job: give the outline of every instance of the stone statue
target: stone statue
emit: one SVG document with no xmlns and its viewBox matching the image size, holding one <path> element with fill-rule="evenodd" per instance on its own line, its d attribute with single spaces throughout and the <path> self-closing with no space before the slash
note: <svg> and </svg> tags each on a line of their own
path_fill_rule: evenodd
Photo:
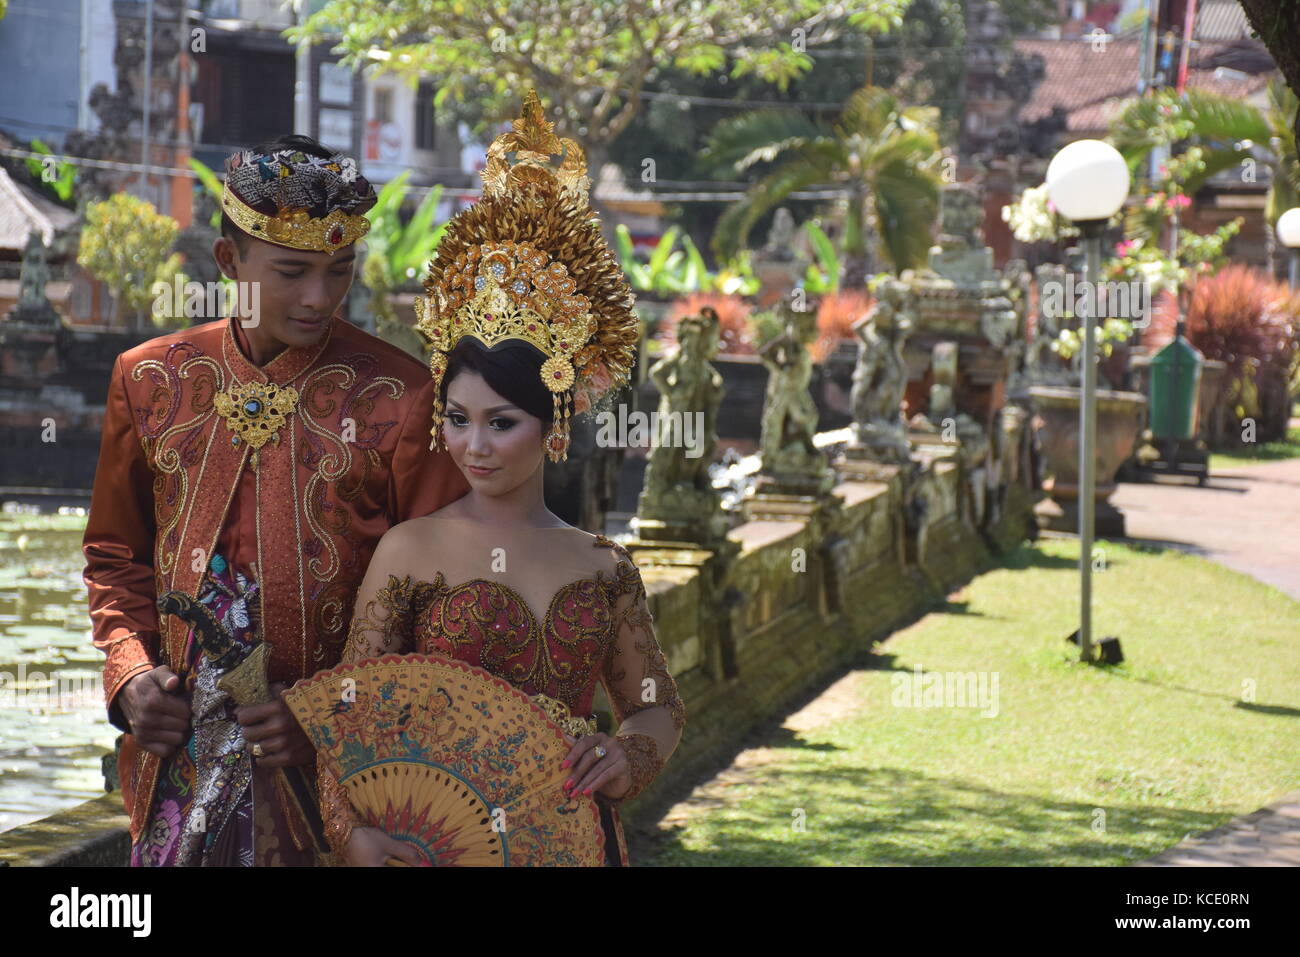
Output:
<svg viewBox="0 0 1300 957">
<path fill-rule="evenodd" d="M 960 285 L 977 286 L 999 279 L 993 267 L 993 251 L 984 245 L 982 237 L 983 208 L 979 193 L 973 185 L 963 183 L 945 185 L 940 192 L 940 232 L 937 244 L 930 249 L 928 260 L 929 270 Z"/>
<path fill-rule="evenodd" d="M 809 390 L 812 372 L 812 361 L 809 347 L 815 335 L 815 313 L 785 307 L 786 326 L 782 332 L 759 349 L 760 358 L 769 373 L 764 410 L 762 414 L 760 439 L 763 474 L 820 472 L 826 465 L 814 442 L 818 413 Z"/>
<path fill-rule="evenodd" d="M 1005 351 L 1014 349 L 1018 338 L 1016 334 L 1019 328 L 1020 316 L 1011 300 L 1004 296 L 996 296 L 985 301 L 981 310 L 979 327 L 982 334 L 994 348 Z"/>
<path fill-rule="evenodd" d="M 46 260 L 46 247 L 39 232 L 33 228 L 29 233 L 22 259 L 18 300 L 15 306 L 8 316 L 9 320 L 39 325 L 56 326 L 60 325 L 60 316 L 46 295 L 46 287 L 51 275 Z"/>
<path fill-rule="evenodd" d="M 915 326 L 915 310 L 909 285 L 901 281 L 887 278 L 879 287 L 879 299 L 871 311 L 851 327 L 862 343 L 853 375 L 850 400 L 853 411 L 855 438 L 849 448 L 868 453 L 864 457 L 887 464 L 905 464 L 910 454 L 901 408 L 908 378 L 904 347 L 907 336 Z"/>
<path fill-rule="evenodd" d="M 767 239 L 761 250 L 764 258 L 786 260 L 793 258 L 793 247 L 796 229 L 792 215 L 787 207 L 779 207 L 774 214 L 773 221 L 768 233 Z"/>
<path fill-rule="evenodd" d="M 806 262 L 796 256 L 795 246 L 796 232 L 793 218 L 788 208 L 780 207 L 775 213 L 765 244 L 751 256 L 750 263 L 753 274 L 760 282 L 758 303 L 761 308 L 766 308 L 787 299 L 798 284 L 806 267 Z"/>
<path fill-rule="evenodd" d="M 1067 267 L 1057 264 L 1043 264 L 1038 266 L 1034 273 L 1039 305 L 1035 318 L 1035 331 L 1032 341 L 1027 344 L 1024 362 L 1024 380 L 1028 386 L 1041 385 L 1070 385 L 1070 371 L 1050 348 L 1062 328 L 1060 318 L 1051 314 L 1052 310 L 1043 308 L 1043 304 L 1048 298 L 1045 294 L 1052 284 L 1058 284 L 1058 288 L 1064 288 Z"/>
<path fill-rule="evenodd" d="M 699 315 L 684 318 L 676 325 L 679 349 L 655 363 L 647 374 L 660 393 L 657 415 L 658 440 L 652 447 L 649 455 L 643 494 L 677 494 L 683 487 L 713 492 L 708 469 L 716 443 L 717 412 L 725 391 L 721 375 L 710 363 L 719 348 L 720 321 L 713 307 L 704 306 Z M 701 447 L 688 450 L 672 435 L 673 423 L 702 412 Z"/>
<path fill-rule="evenodd" d="M 940 194 L 940 227 L 939 246 L 946 250 L 957 249 L 977 249 L 983 246 L 982 226 L 984 213 L 978 192 L 969 185 L 953 183 L 942 187 Z"/>
<path fill-rule="evenodd" d="M 1018 405 L 1008 403 L 1000 410 L 996 435 L 996 453 L 998 461 L 999 485 L 1008 486 L 1020 480 L 1021 474 L 1022 439 L 1029 414 Z"/>
<path fill-rule="evenodd" d="M 725 539 L 728 519 L 722 508 L 722 494 L 713 488 L 709 468 L 716 445 L 717 414 L 725 392 L 721 374 L 709 363 L 719 349 L 720 321 L 713 307 L 703 306 L 699 315 L 682 318 L 676 329 L 678 348 L 655 363 L 646 373 L 661 394 L 652 427 L 655 431 L 636 513 L 631 524 L 640 540 L 696 543 L 711 548 Z"/>
<path fill-rule="evenodd" d="M 958 353 L 957 343 L 947 341 L 936 343 L 932 350 L 932 367 L 933 382 L 930 388 L 928 418 L 931 423 L 940 427 L 945 419 L 954 418 L 956 414 L 954 391 L 956 380 Z"/>
</svg>

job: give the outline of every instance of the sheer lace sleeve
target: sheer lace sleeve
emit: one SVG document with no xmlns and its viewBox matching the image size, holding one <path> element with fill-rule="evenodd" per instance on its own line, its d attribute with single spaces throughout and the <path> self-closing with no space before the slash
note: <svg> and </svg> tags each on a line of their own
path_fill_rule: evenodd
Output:
<svg viewBox="0 0 1300 957">
<path fill-rule="evenodd" d="M 415 622 L 436 592 L 434 585 L 389 573 L 392 565 L 383 559 L 382 548 L 377 550 L 355 602 L 353 617 L 342 661 L 349 662 L 391 653 L 404 654 L 413 651 Z M 320 805 L 327 840 L 332 850 L 341 857 L 354 827 L 363 823 L 352 807 L 345 789 L 318 757 L 317 765 Z"/>
<path fill-rule="evenodd" d="M 636 796 L 656 777 L 677 745 L 686 720 L 686 710 L 657 640 L 641 575 L 626 551 L 614 544 L 618 558 L 617 570 L 610 584 L 610 594 L 615 597 L 613 620 L 617 635 L 602 670 L 602 682 L 613 708 L 618 730 L 615 736 L 627 754 L 633 783 L 625 794 L 609 803 L 618 804 Z"/>
</svg>

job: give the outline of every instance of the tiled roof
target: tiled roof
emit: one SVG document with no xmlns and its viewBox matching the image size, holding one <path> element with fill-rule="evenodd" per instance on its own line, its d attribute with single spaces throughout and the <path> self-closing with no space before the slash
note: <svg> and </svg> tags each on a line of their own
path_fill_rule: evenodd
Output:
<svg viewBox="0 0 1300 957">
<path fill-rule="evenodd" d="M 69 228 L 76 220 L 76 214 L 34 193 L 12 179 L 4 169 L 0 166 L 0 248 L 21 251 L 25 248 L 31 229 L 38 230 L 47 246 L 52 240 L 54 233 Z"/>
<path fill-rule="evenodd" d="M 1238 0 L 1201 0 L 1198 10 L 1194 34 L 1197 39 L 1206 40 L 1230 40 L 1251 38 L 1252 28 Z"/>
<path fill-rule="evenodd" d="M 1125 99 L 1135 96 L 1140 62 L 1140 43 L 1137 39 L 1115 38 L 1102 45 L 1079 39 L 1058 40 L 1023 37 L 1014 41 L 1017 52 L 1043 57 L 1046 74 L 1018 115 L 1022 122 L 1033 122 L 1049 115 L 1057 105 L 1067 111 L 1069 133 L 1096 133 L 1106 130 Z M 1191 57 L 1187 86 L 1207 90 L 1240 100 L 1264 90 L 1271 72 L 1254 74 L 1237 72 L 1244 67 L 1256 68 L 1261 64 L 1253 41 L 1249 49 L 1239 42 L 1207 41 L 1198 44 Z"/>
</svg>

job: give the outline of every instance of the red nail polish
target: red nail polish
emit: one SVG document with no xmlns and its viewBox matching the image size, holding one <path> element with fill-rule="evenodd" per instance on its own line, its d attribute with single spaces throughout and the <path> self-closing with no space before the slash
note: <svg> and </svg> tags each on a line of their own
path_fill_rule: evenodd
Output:
<svg viewBox="0 0 1300 957">
<path fill-rule="evenodd" d="M 567 758 L 561 764 L 562 768 L 566 768 L 570 766 L 570 762 Z"/>
<path fill-rule="evenodd" d="M 586 795 L 590 795 L 592 793 L 592 789 L 591 788 L 587 788 L 583 793 Z"/>
<path fill-rule="evenodd" d="M 567 790 L 572 787 L 573 783 L 572 779 L 567 779 L 564 785 L 564 789 Z"/>
</svg>

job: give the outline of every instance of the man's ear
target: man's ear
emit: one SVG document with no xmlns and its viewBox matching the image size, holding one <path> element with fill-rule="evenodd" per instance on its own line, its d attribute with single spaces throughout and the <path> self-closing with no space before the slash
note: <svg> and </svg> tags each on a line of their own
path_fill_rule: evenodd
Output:
<svg viewBox="0 0 1300 957">
<path fill-rule="evenodd" d="M 238 262 L 239 258 L 237 245 L 226 236 L 220 236 L 214 241 L 212 249 L 214 258 L 222 273 L 227 277 L 233 280 L 238 280 Z"/>
</svg>

